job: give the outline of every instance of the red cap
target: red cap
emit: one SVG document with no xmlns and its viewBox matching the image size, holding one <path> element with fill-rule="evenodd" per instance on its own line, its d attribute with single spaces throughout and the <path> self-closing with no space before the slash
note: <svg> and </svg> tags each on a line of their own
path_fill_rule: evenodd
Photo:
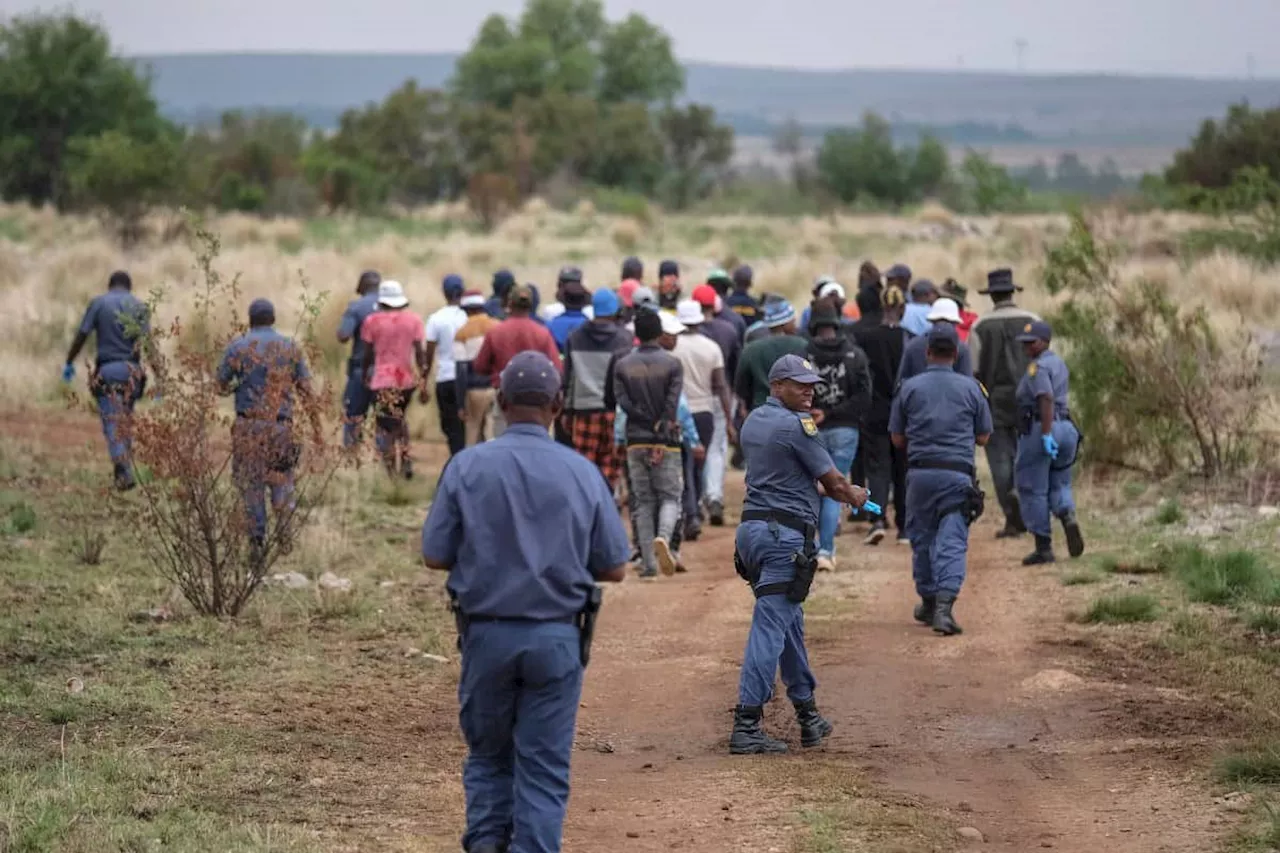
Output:
<svg viewBox="0 0 1280 853">
<path fill-rule="evenodd" d="M 704 284 L 695 288 L 692 293 L 692 299 L 704 308 L 714 308 L 716 303 L 717 295 L 715 290 L 712 286 Z"/>
</svg>

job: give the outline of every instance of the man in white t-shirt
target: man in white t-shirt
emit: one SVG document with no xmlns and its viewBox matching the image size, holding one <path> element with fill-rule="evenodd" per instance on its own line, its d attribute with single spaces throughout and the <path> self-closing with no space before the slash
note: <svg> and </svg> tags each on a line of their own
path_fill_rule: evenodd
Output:
<svg viewBox="0 0 1280 853">
<path fill-rule="evenodd" d="M 444 279 L 443 290 L 447 305 L 433 313 L 425 323 L 427 348 L 426 355 L 428 373 L 438 357 L 435 380 L 435 393 L 441 428 L 447 440 L 451 455 L 457 454 L 466 447 L 465 425 L 459 415 L 463 402 L 458 399 L 455 382 L 456 374 L 453 345 L 454 335 L 469 319 L 460 304 L 465 289 L 461 276 L 451 274 Z"/>
<path fill-rule="evenodd" d="M 699 332 L 698 327 L 705 321 L 702 307 L 692 299 L 678 303 L 675 311 L 678 320 L 688 328 L 680 337 L 672 354 L 681 362 L 684 376 L 684 390 L 698 433 L 698 440 L 704 448 L 712 446 L 716 420 L 715 413 L 718 407 L 727 418 L 731 416 L 731 394 L 726 377 L 723 351 L 715 341 Z M 686 454 L 684 505 L 684 539 L 692 541 L 700 535 L 702 516 L 702 502 L 705 494 L 704 461 L 696 461 L 691 454 Z"/>
</svg>

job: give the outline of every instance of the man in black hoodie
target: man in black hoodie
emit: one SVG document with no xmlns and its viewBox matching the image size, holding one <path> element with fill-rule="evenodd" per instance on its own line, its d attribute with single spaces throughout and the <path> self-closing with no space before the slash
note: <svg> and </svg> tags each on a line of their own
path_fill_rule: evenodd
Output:
<svg viewBox="0 0 1280 853">
<path fill-rule="evenodd" d="M 861 428 L 871 406 L 872 392 L 869 364 L 866 354 L 843 331 L 841 318 L 829 300 L 819 300 L 810 322 L 807 355 L 821 381 L 815 386 L 812 417 L 836 468 L 842 476 L 848 476 L 857 453 Z M 824 498 L 819 520 L 818 570 L 834 571 L 834 540 L 840 519 L 841 503 Z"/>
<path fill-rule="evenodd" d="M 868 486 L 874 502 L 886 507 L 891 486 L 899 543 L 908 544 L 905 533 L 906 517 L 905 483 L 906 475 L 905 456 L 892 446 L 889 430 L 889 419 L 907 335 L 900 324 L 906 304 L 900 289 L 891 286 L 883 291 L 881 322 L 877 325 L 855 329 L 856 342 L 865 352 L 869 361 L 872 381 L 872 403 L 860 440 L 864 456 Z M 867 545 L 878 545 L 885 537 L 885 518 L 882 514 L 873 523 L 872 529 L 864 541 Z"/>
<path fill-rule="evenodd" d="M 601 288 L 593 297 L 594 318 L 570 333 L 565 344 L 563 378 L 564 412 L 572 447 L 597 465 L 612 491 L 621 476 L 621 460 L 614 447 L 614 427 L 615 413 L 610 386 L 614 362 L 632 349 L 632 334 L 617 322 L 622 304 L 613 291 Z"/>
</svg>

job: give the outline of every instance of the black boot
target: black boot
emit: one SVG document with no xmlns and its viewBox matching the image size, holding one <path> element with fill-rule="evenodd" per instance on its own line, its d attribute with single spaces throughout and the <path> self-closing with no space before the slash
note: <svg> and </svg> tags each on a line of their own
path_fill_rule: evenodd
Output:
<svg viewBox="0 0 1280 853">
<path fill-rule="evenodd" d="M 794 703 L 796 718 L 801 730 L 801 740 L 802 746 L 808 748 L 820 745 L 823 740 L 830 735 L 833 729 L 833 724 L 819 713 L 815 700 L 811 699 L 802 703 Z"/>
<path fill-rule="evenodd" d="M 948 593 L 940 593 L 936 598 L 936 602 L 932 624 L 933 631 L 938 634 L 948 636 L 961 634 L 962 630 L 953 617 L 953 606 L 957 596 Z"/>
<path fill-rule="evenodd" d="M 1052 549 L 1052 541 L 1051 537 L 1035 535 L 1035 551 L 1023 559 L 1022 564 L 1026 566 L 1049 564 L 1056 562 L 1056 559 Z"/>
<path fill-rule="evenodd" d="M 724 525 L 724 512 L 723 503 L 719 501 L 712 501 L 709 505 L 709 522 L 711 526 L 720 527 Z"/>
<path fill-rule="evenodd" d="M 932 596 L 921 596 L 921 603 L 916 606 L 913 613 L 914 620 L 925 626 L 932 626 L 936 605 L 936 599 Z"/>
<path fill-rule="evenodd" d="M 114 464 L 114 482 L 118 491 L 128 491 L 134 488 L 136 485 L 130 469 L 128 465 L 121 463 Z"/>
<path fill-rule="evenodd" d="M 764 709 L 760 706 L 750 706 L 740 705 L 735 708 L 734 723 L 730 741 L 730 753 L 737 755 L 768 754 L 779 754 L 788 752 L 787 745 L 783 742 L 769 737 L 760 726 Z"/>
<path fill-rule="evenodd" d="M 1085 552 L 1085 543 L 1077 520 L 1074 512 L 1065 515 L 1060 518 L 1064 531 L 1069 553 L 1072 558 L 1079 558 Z"/>
<path fill-rule="evenodd" d="M 469 853 L 506 853 L 507 849 L 507 845 L 500 845 L 489 843 L 484 843 L 471 847 Z"/>
</svg>

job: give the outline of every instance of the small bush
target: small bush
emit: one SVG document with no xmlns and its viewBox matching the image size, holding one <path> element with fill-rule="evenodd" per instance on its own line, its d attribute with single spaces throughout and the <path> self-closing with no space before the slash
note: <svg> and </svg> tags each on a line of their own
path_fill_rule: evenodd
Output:
<svg viewBox="0 0 1280 853">
<path fill-rule="evenodd" d="M 1272 745 L 1253 751 L 1224 756 L 1217 763 L 1215 775 L 1221 782 L 1234 784 L 1280 784 L 1280 747 Z"/>
<path fill-rule="evenodd" d="M 8 526 L 11 532 L 18 534 L 28 533 L 35 529 L 37 522 L 37 513 L 31 505 L 24 501 L 20 501 L 9 508 Z"/>
<path fill-rule="evenodd" d="M 1158 506 L 1154 518 L 1157 524 L 1164 526 L 1182 523 L 1185 519 L 1185 515 L 1179 503 L 1176 499 L 1165 499 Z"/>
<path fill-rule="evenodd" d="M 1184 545 L 1173 550 L 1171 560 L 1174 572 L 1192 601 L 1209 604 L 1226 605 L 1247 602 L 1268 603 L 1276 599 L 1278 589 L 1277 578 L 1257 553 L 1245 550 L 1236 550 L 1214 553 L 1193 545 Z"/>
<path fill-rule="evenodd" d="M 1083 618 L 1083 622 L 1095 624 L 1115 624 L 1149 622 L 1154 621 L 1157 615 L 1157 605 L 1155 599 L 1150 596 L 1142 594 L 1119 594 L 1103 597 L 1095 600 Z"/>
</svg>

